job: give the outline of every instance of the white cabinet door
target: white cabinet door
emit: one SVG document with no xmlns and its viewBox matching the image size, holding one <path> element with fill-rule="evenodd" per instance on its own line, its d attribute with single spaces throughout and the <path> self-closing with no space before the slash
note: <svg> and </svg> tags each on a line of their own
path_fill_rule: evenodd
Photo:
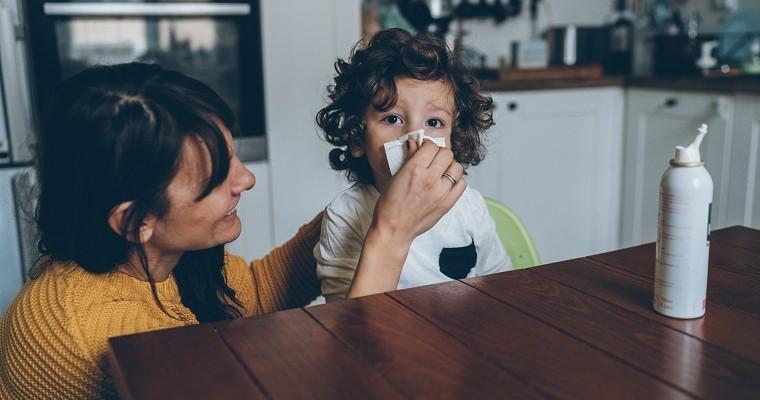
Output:
<svg viewBox="0 0 760 400">
<path fill-rule="evenodd" d="M 669 166 L 669 161 L 673 158 L 676 145 L 687 145 L 691 143 L 700 124 L 708 123 L 709 131 L 701 146 L 701 155 L 714 183 L 712 214 L 712 228 L 723 227 L 726 220 L 726 196 L 728 192 L 728 165 L 730 160 L 731 124 L 733 117 L 733 98 L 714 94 L 631 89 L 627 94 L 623 199 L 623 217 L 621 227 L 623 245 L 633 245 L 656 240 L 659 188 L 660 177 Z"/>
<path fill-rule="evenodd" d="M 256 182 L 253 189 L 243 193 L 238 206 L 238 215 L 242 224 L 241 236 L 227 246 L 227 250 L 242 257 L 249 262 L 255 258 L 260 258 L 271 250 L 274 246 L 273 239 L 271 196 L 271 182 L 269 166 L 267 162 L 251 162 L 244 165 L 256 175 Z"/>
<path fill-rule="evenodd" d="M 622 161 L 622 89 L 618 88 L 589 89 L 502 93 L 494 93 L 496 126 L 491 130 L 488 142 L 488 154 L 484 162 L 471 170 L 468 182 L 485 195 L 495 197 L 509 206 L 521 217 L 536 243 L 542 262 L 549 262 L 592 254 L 617 248 L 619 244 L 620 177 Z"/>
<path fill-rule="evenodd" d="M 732 150 L 730 168 L 730 177 L 728 195 L 726 225 L 745 225 L 760 229 L 760 96 L 743 96 L 739 95 L 736 100 L 735 116 L 731 144 Z"/>
<path fill-rule="evenodd" d="M 16 168 L 0 169 L 0 258 L 3 262 L 0 262 L 0 314 L 1 316 L 21 287 L 23 282 L 21 261 L 15 207 L 11 182 L 11 177 L 22 169 Z"/>
</svg>

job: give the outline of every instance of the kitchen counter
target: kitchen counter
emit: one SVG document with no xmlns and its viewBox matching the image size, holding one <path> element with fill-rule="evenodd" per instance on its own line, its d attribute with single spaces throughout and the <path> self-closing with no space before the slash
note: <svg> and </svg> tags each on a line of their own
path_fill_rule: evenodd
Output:
<svg viewBox="0 0 760 400">
<path fill-rule="evenodd" d="M 667 78 L 611 77 L 572 79 L 515 80 L 511 81 L 481 81 L 482 88 L 487 91 L 496 92 L 583 88 L 618 86 L 629 88 L 667 89 L 708 92 L 760 94 L 760 76 L 745 76 L 741 77 L 705 78 Z"/>
<path fill-rule="evenodd" d="M 727 77 L 705 78 L 674 78 L 670 79 L 660 78 L 628 78 L 625 83 L 627 87 L 638 88 L 667 89 L 706 92 L 737 93 L 760 94 L 760 76 L 753 76 Z"/>
<path fill-rule="evenodd" d="M 559 79 L 535 79 L 506 80 L 494 81 L 482 80 L 481 83 L 483 90 L 492 92 L 513 91 L 526 91 L 539 90 L 562 89 L 587 88 L 598 87 L 619 86 L 624 85 L 625 81 L 624 77 L 603 77 L 599 78 L 581 78 Z"/>
</svg>

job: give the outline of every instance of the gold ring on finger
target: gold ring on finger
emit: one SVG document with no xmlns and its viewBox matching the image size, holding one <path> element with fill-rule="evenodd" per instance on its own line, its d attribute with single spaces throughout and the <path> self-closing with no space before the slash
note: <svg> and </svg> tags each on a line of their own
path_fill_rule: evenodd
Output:
<svg viewBox="0 0 760 400">
<path fill-rule="evenodd" d="M 457 180 L 454 176 L 447 172 L 444 172 L 442 176 L 443 177 L 447 178 L 451 183 L 453 188 L 457 183 Z"/>
</svg>

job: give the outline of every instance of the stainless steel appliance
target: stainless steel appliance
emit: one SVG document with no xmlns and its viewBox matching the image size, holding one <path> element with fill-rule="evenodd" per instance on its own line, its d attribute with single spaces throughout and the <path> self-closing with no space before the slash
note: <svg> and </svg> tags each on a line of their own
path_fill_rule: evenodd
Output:
<svg viewBox="0 0 760 400">
<path fill-rule="evenodd" d="M 235 148 L 243 161 L 266 159 L 265 120 L 260 12 L 258 0 L 198 1 L 175 1 L 139 0 L 107 1 L 29 0 L 24 2 L 24 28 L 18 30 L 26 33 L 32 88 L 31 94 L 33 110 L 41 110 L 50 92 L 58 82 L 91 65 L 120 63 L 133 61 L 156 62 L 167 68 L 177 70 L 204 82 L 220 94 L 230 105 L 238 117 L 240 128 L 235 134 Z"/>
<path fill-rule="evenodd" d="M 606 26 L 584 26 L 568 25 L 547 29 L 546 34 L 549 50 L 549 64 L 557 66 L 571 66 L 597 64 L 604 64 L 608 59 L 610 52 L 610 29 Z"/>
</svg>

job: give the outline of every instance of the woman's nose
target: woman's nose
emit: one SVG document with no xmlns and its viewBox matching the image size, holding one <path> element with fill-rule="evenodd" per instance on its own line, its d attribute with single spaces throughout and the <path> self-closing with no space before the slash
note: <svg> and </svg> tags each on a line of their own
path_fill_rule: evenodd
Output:
<svg viewBox="0 0 760 400">
<path fill-rule="evenodd" d="M 241 162 L 236 160 L 236 165 L 231 166 L 235 171 L 235 178 L 233 182 L 233 190 L 235 194 L 239 194 L 254 187 L 256 182 L 256 178 L 254 174 Z"/>
</svg>

